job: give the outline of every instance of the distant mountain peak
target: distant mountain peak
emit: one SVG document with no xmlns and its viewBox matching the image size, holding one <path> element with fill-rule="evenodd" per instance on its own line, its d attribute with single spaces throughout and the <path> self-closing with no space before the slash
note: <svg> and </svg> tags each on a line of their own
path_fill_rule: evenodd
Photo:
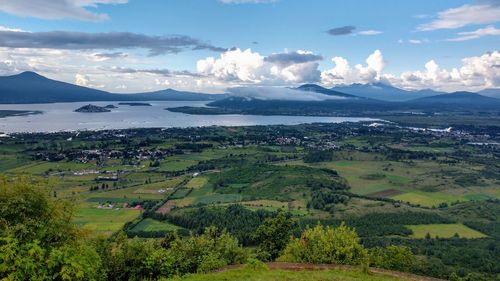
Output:
<svg viewBox="0 0 500 281">
<path fill-rule="evenodd" d="M 337 96 L 347 98 L 360 98 L 358 97 L 350 94 L 346 94 L 346 93 L 330 89 L 328 89 L 316 84 L 304 84 L 300 86 L 295 89 L 306 91 L 320 93 L 326 95 L 333 96 Z"/>
<path fill-rule="evenodd" d="M 47 78 L 35 72 L 31 71 L 25 71 L 18 74 L 14 75 L 11 76 L 14 76 L 26 78 Z"/>
</svg>

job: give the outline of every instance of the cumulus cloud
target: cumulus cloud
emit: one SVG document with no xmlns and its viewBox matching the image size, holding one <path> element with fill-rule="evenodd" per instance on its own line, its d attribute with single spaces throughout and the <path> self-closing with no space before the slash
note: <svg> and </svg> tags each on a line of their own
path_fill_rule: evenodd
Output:
<svg viewBox="0 0 500 281">
<path fill-rule="evenodd" d="M 500 20 L 500 5 L 498 5 L 498 1 L 483 1 L 476 4 L 466 4 L 462 6 L 445 10 L 438 13 L 436 19 L 430 22 L 418 26 L 417 29 L 421 31 L 426 31 L 442 29 L 454 29 L 463 27 L 468 25 L 479 24 L 489 24 L 497 22 Z"/>
<path fill-rule="evenodd" d="M 0 31 L 0 47 L 21 48 L 34 48 L 57 49 L 80 50 L 107 49 L 120 49 L 141 48 L 149 50 L 149 55 L 158 55 L 168 53 L 177 53 L 187 49 L 196 50 L 204 49 L 218 52 L 226 50 L 226 49 L 209 44 L 188 36 L 182 35 L 160 36 L 152 36 L 141 34 L 125 32 L 94 33 L 61 31 L 39 32 L 6 31 Z"/>
<path fill-rule="evenodd" d="M 431 60 L 425 64 L 425 70 L 409 71 L 404 72 L 399 76 L 385 75 L 385 78 L 393 84 L 400 87 L 411 89 L 417 89 L 430 88 L 439 90 L 450 91 L 464 90 L 475 91 L 487 88 L 496 88 L 500 87 L 500 51 L 494 51 L 483 55 L 464 58 L 462 61 L 462 66 L 458 68 L 446 69 L 441 68 L 436 61 Z"/>
<path fill-rule="evenodd" d="M 44 19 L 74 19 L 88 21 L 101 21 L 109 18 L 108 14 L 100 13 L 96 13 L 88 9 L 89 8 L 95 9 L 98 5 L 105 4 L 122 4 L 127 3 L 127 0 L 52 0 L 48 1 L 40 0 L 16 0 L 14 1 L 2 1 L 0 7 L 0 11 L 20 16 L 32 17 Z"/>
<path fill-rule="evenodd" d="M 351 25 L 349 25 L 347 26 L 337 27 L 327 30 L 327 33 L 333 36 L 337 36 L 344 35 L 352 34 L 356 29 L 356 27 Z"/>
<path fill-rule="evenodd" d="M 228 89 L 228 93 L 233 96 L 262 100 L 277 100 L 300 101 L 321 101 L 328 100 L 343 99 L 342 97 L 330 96 L 314 92 L 304 91 L 294 89 L 278 87 L 260 86 L 262 87 L 236 87 Z"/>
<path fill-rule="evenodd" d="M 297 83 L 318 81 L 320 74 L 317 61 L 322 59 L 322 57 L 306 51 L 300 51 L 273 54 L 267 57 L 265 57 L 249 49 L 243 51 L 239 49 L 233 49 L 221 54 L 219 58 L 210 57 L 197 61 L 197 70 L 201 75 L 211 76 L 223 81 L 233 82 L 254 83 L 271 83 L 288 82 Z"/>
<path fill-rule="evenodd" d="M 484 28 L 480 28 L 474 31 L 466 32 L 461 32 L 457 33 L 458 36 L 454 38 L 449 39 L 446 41 L 465 41 L 469 40 L 476 39 L 486 36 L 500 36 L 500 29 L 498 29 L 493 26 L 488 26 Z"/>
<path fill-rule="evenodd" d="M 340 84 L 367 83 L 375 82 L 380 80 L 383 70 L 385 66 L 385 62 L 381 50 L 375 50 L 366 60 L 366 65 L 364 66 L 360 64 L 355 65 L 355 67 L 351 67 L 346 59 L 342 57 L 336 57 L 332 58 L 332 62 L 336 65 L 331 69 L 321 72 L 321 82 L 326 85 L 330 86 Z"/>
</svg>

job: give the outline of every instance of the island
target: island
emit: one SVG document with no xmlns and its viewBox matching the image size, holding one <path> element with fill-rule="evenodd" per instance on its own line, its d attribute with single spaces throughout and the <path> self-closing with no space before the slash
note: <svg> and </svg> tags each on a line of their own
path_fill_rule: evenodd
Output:
<svg viewBox="0 0 500 281">
<path fill-rule="evenodd" d="M 122 102 L 118 104 L 121 105 L 136 106 L 152 106 L 152 105 L 148 103 L 134 102 Z"/>
<path fill-rule="evenodd" d="M 112 104 L 111 104 L 104 106 L 104 108 L 109 109 L 114 109 L 118 108 L 118 107 Z"/>
<path fill-rule="evenodd" d="M 83 106 L 75 110 L 75 112 L 86 113 L 97 113 L 112 112 L 108 109 L 103 107 L 90 104 Z"/>
</svg>

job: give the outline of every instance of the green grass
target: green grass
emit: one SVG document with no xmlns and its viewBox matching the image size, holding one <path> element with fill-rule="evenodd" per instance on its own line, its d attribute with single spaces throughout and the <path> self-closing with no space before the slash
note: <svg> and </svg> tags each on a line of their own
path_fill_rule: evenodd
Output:
<svg viewBox="0 0 500 281">
<path fill-rule="evenodd" d="M 242 200 L 242 196 L 239 194 L 214 194 L 206 196 L 200 197 L 199 197 L 194 200 L 193 204 L 206 204 L 225 203 L 238 202 Z"/>
<path fill-rule="evenodd" d="M 307 271 L 270 270 L 235 269 L 237 270 L 229 270 L 222 272 L 203 274 L 195 274 L 186 276 L 182 278 L 178 278 L 173 280 L 191 281 L 230 280 L 259 281 L 279 281 L 283 280 L 290 281 L 301 281 L 305 280 L 314 281 L 324 281 L 328 280 L 333 281 L 378 281 L 401 280 L 411 280 L 409 279 L 403 279 L 386 276 L 375 274 L 368 274 L 355 270 L 329 270 Z"/>
<path fill-rule="evenodd" d="M 89 230 L 94 234 L 110 235 L 115 232 L 121 229 L 125 223 L 136 219 L 140 214 L 140 210 L 128 209 L 99 209 L 94 205 L 82 206 L 76 210 L 74 218 L 74 223 L 81 225 L 84 229 Z"/>
<path fill-rule="evenodd" d="M 413 231 L 412 237 L 421 239 L 425 237 L 428 232 L 433 239 L 437 237 L 442 238 L 450 238 L 457 234 L 462 238 L 467 238 L 472 239 L 479 238 L 483 238 L 488 237 L 480 232 L 470 228 L 462 224 L 428 224 L 426 225 L 411 225 L 405 226 Z"/>
<path fill-rule="evenodd" d="M 410 192 L 408 193 L 400 194 L 392 197 L 392 199 L 401 201 L 405 202 L 409 202 L 413 204 L 417 204 L 422 206 L 429 207 L 437 206 L 441 203 L 450 203 L 454 202 L 458 200 L 463 200 L 464 198 L 450 194 L 441 192 Z"/>
<path fill-rule="evenodd" d="M 146 218 L 137 224 L 132 230 L 132 232 L 137 231 L 146 231 L 144 232 L 153 231 L 175 231 L 179 229 L 179 227 L 173 224 L 168 223 L 155 220 L 148 218 Z"/>
<path fill-rule="evenodd" d="M 187 188 L 200 188 L 204 186 L 204 185 L 208 183 L 208 179 L 207 177 L 199 176 L 190 180 L 185 186 Z"/>
</svg>

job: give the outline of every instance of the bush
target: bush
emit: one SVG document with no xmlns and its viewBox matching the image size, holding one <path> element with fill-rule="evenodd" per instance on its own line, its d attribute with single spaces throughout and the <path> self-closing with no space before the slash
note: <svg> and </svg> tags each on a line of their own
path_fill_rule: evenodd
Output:
<svg viewBox="0 0 500 281">
<path fill-rule="evenodd" d="M 370 259 L 370 263 L 372 266 L 382 268 L 400 271 L 409 271 L 415 259 L 413 254 L 410 248 L 405 246 L 397 246 L 391 245 L 385 248 L 376 247 L 369 250 Z"/>
<path fill-rule="evenodd" d="M 302 233 L 301 237 L 293 240 L 285 248 L 283 256 L 279 258 L 279 261 L 305 263 L 328 264 L 339 264 L 360 265 L 366 262 L 368 256 L 367 252 L 360 243 L 359 238 L 355 230 L 346 226 L 342 223 L 339 227 L 334 228 L 326 225 L 326 227 L 319 225 L 311 229 L 307 229 Z"/>
</svg>

